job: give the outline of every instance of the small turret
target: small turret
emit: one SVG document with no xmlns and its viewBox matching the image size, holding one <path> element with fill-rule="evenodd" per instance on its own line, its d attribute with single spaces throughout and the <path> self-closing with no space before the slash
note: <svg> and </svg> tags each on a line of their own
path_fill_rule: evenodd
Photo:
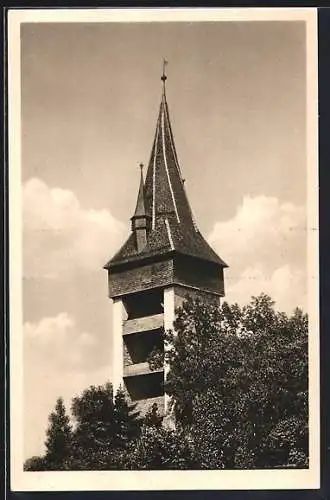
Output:
<svg viewBox="0 0 330 500">
<path fill-rule="evenodd" d="M 150 217 L 146 214 L 145 199 L 144 185 L 143 172 L 143 165 L 141 162 L 140 167 L 141 171 L 140 178 L 140 183 L 137 201 L 135 211 L 133 216 L 131 219 L 132 226 L 132 231 L 135 237 L 135 241 L 136 249 L 138 253 L 142 251 L 145 247 L 147 243 L 147 236 L 150 226 Z"/>
</svg>

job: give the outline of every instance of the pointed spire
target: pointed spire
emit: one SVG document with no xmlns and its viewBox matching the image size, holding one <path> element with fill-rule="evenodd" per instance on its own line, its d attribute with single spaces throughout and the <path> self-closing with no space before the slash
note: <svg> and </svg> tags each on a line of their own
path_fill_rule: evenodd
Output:
<svg viewBox="0 0 330 500">
<path fill-rule="evenodd" d="M 140 182 L 137 200 L 135 211 L 133 217 L 138 217 L 145 216 L 146 214 L 145 202 L 144 185 L 143 170 L 144 166 L 143 163 L 140 163 Z"/>
<path fill-rule="evenodd" d="M 147 233 L 148 233 L 150 217 L 149 218 L 146 212 L 145 199 L 145 191 L 143 175 L 143 163 L 140 163 L 140 183 L 136 206 L 134 214 L 131 219 L 132 225 L 132 231 L 135 236 L 135 245 L 138 252 L 142 251 L 146 245 L 147 241 Z"/>
<path fill-rule="evenodd" d="M 167 61 L 164 59 L 162 77 L 163 89 L 152 149 L 144 181 L 142 164 L 140 165 L 141 171 L 139 191 L 134 215 L 131 219 L 132 225 L 132 232 L 127 241 L 105 268 L 126 261 L 160 255 L 169 252 L 176 252 L 181 255 L 187 255 L 215 263 L 223 267 L 228 267 L 208 244 L 197 228 L 187 196 L 176 150 L 167 104 L 165 83 L 167 79 L 166 70 Z"/>
<path fill-rule="evenodd" d="M 167 61 L 163 60 L 163 74 L 161 78 L 163 82 L 163 91 L 157 123 L 155 136 L 145 182 L 146 204 L 146 210 L 152 219 L 152 229 L 154 230 L 159 222 L 162 224 L 166 218 L 173 219 L 176 224 L 181 224 L 187 227 L 197 230 L 189 203 L 186 194 L 179 164 L 172 131 L 165 91 L 165 82 L 167 78 L 165 70 Z"/>
</svg>

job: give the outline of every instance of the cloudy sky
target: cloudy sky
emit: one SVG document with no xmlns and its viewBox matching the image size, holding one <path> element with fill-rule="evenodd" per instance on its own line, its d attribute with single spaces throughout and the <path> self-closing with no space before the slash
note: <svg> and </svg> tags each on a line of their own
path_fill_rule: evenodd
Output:
<svg viewBox="0 0 330 500">
<path fill-rule="evenodd" d="M 140 162 L 148 163 L 161 95 L 161 70 L 163 56 L 168 60 L 167 94 L 174 136 L 189 198 L 200 230 L 230 267 L 225 274 L 226 299 L 246 303 L 252 295 L 265 291 L 277 301 L 278 308 L 290 312 L 296 305 L 306 307 L 306 239 L 305 48 L 304 24 L 299 22 L 204 23 L 24 24 L 21 33 L 22 67 L 22 142 L 24 306 L 24 335 L 25 457 L 42 453 L 47 417 L 58 396 L 63 396 L 68 406 L 71 397 L 93 383 L 104 383 L 111 375 L 111 302 L 107 297 L 107 276 L 102 267 L 118 248 L 127 233 L 137 194 Z"/>
</svg>

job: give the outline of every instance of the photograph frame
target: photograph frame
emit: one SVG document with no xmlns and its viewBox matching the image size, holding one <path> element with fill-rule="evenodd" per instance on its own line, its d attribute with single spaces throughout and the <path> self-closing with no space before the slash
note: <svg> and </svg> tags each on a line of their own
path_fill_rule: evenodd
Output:
<svg viewBox="0 0 330 500">
<path fill-rule="evenodd" d="M 322 146 L 323 148 L 323 152 L 326 148 L 324 136 L 322 136 L 322 114 L 321 112 L 320 131 L 320 183 L 326 184 L 326 181 L 321 182 L 322 179 L 324 179 L 324 175 L 322 172 Z M 319 39 L 319 60 L 322 66 L 322 58 L 324 55 L 322 47 L 322 43 L 320 43 L 320 32 L 322 37 L 322 27 L 327 25 L 327 20 L 321 21 L 320 11 L 319 13 L 318 19 Z M 321 103 L 322 106 L 322 91 L 324 96 L 325 89 L 326 73 L 322 76 L 322 71 L 320 71 L 320 65 L 319 70 L 320 80 L 319 87 Z M 166 492 L 158 492 L 157 495 L 175 494 L 186 495 L 191 494 L 194 496 L 198 493 L 191 491 L 192 492 L 178 491 L 173 490 Z M 327 351 L 323 350 L 322 346 L 324 341 L 324 336 L 322 336 L 322 326 L 321 331 L 321 354 L 323 362 L 327 355 Z M 309 490 L 308 491 L 302 490 L 300 493 L 303 495 L 298 498 L 313 498 L 310 496 L 304 496 L 307 495 L 311 495 L 313 491 Z M 210 498 L 215 494 L 214 491 L 204 491 L 203 498 L 210 496 Z M 321 269 L 324 264 L 324 258 L 322 261 L 322 238 L 320 242 L 321 260 Z M 322 197 L 320 194 L 320 218 L 322 222 Z M 270 494 L 271 496 L 276 495 L 282 495 L 282 491 L 272 491 Z M 249 494 L 256 496 L 264 494 L 260 491 L 254 491 Z M 322 309 L 321 310 L 321 325 L 324 325 L 325 320 Z M 321 283 L 321 303 L 324 295 L 323 293 L 322 282 L 320 279 Z M 113 492 L 107 491 L 107 495 L 111 494 L 112 495 L 119 494 L 118 492 L 112 491 Z M 298 491 L 290 491 L 289 495 L 294 495 L 298 494 Z M 226 491 L 225 493 L 226 495 L 231 495 L 234 493 L 231 491 Z M 130 492 L 126 492 L 124 493 L 120 493 L 128 496 L 134 493 Z M 325 417 L 324 410 L 322 414 L 323 424 L 326 417 Z M 55 492 L 51 495 L 60 495 L 61 493 L 57 492 L 56 494 Z M 151 491 L 145 493 L 148 495 L 154 493 Z M 32 495 L 32 491 L 31 493 L 25 493 L 26 496 Z M 90 495 L 92 493 L 92 489 L 90 492 L 86 493 L 86 495 Z M 43 495 L 45 493 L 38 493 L 38 496 Z M 98 495 L 102 495 L 104 493 L 99 492 Z M 242 490 L 241 493 L 246 492 L 246 490 Z M 324 375 L 322 379 L 324 385 Z M 328 19 L 330 18 L 328 10 Z M 142 494 L 143 490 L 138 492 Z M 323 19 L 327 18 L 326 14 Z M 71 493 L 70 492 L 70 496 L 75 494 Z M 323 457 L 325 454 L 323 449 L 323 451 Z M 319 490 L 315 490 L 316 492 Z M 322 195 L 322 189 L 321 192 Z"/>
</svg>

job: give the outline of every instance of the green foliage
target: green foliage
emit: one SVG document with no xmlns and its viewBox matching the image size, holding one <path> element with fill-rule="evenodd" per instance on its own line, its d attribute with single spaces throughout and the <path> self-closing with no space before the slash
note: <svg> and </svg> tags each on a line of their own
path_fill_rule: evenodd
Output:
<svg viewBox="0 0 330 500">
<path fill-rule="evenodd" d="M 152 371 L 157 370 L 163 368 L 164 364 L 164 343 L 166 336 L 164 329 L 160 329 L 162 330 L 159 332 L 160 342 L 160 343 L 155 346 L 149 354 L 147 358 L 147 361 L 149 365 L 150 370 Z"/>
<path fill-rule="evenodd" d="M 72 399 L 71 411 L 75 422 L 75 426 L 72 453 L 75 468 L 80 469 L 98 468 L 102 469 L 106 468 L 109 460 L 109 451 L 112 445 L 114 404 L 113 401 L 113 389 L 111 383 L 107 383 L 103 386 L 91 386 L 80 395 Z"/>
<path fill-rule="evenodd" d="M 66 410 L 62 398 L 58 398 L 54 411 L 50 414 L 49 419 L 50 425 L 46 432 L 47 439 L 45 443 L 46 447 L 46 454 L 43 462 L 48 469 L 63 470 L 70 468 L 70 457 L 72 442 L 72 430 L 69 417 L 66 413 Z"/>
<path fill-rule="evenodd" d="M 177 469 L 181 470 L 186 469 L 193 468 L 192 453 L 188 441 L 180 432 L 168 429 L 162 426 L 148 425 L 144 425 L 141 434 L 140 438 L 136 441 L 128 452 L 127 457 L 127 468 L 139 470 L 143 469 L 152 470 L 169 470 Z"/>
<path fill-rule="evenodd" d="M 128 404 L 124 391 L 121 387 L 117 392 L 115 397 L 114 416 L 114 425 L 113 442 L 115 447 L 126 449 L 131 441 L 139 436 L 142 423 L 142 419 L 137 411 L 135 411 L 137 405 L 133 404 Z"/>
<path fill-rule="evenodd" d="M 114 401 L 112 384 L 108 383 L 103 386 L 92 386 L 79 397 L 74 398 L 72 404 L 72 413 L 76 421 L 76 426 L 74 434 L 74 444 L 73 448 L 74 468 L 81 469 L 112 469 L 124 467 L 125 451 L 131 441 L 139 435 L 141 422 L 134 405 L 129 405 L 122 389 L 117 390 Z"/>
<path fill-rule="evenodd" d="M 134 406 L 128 402 L 124 390 L 119 389 L 114 397 L 112 384 L 107 383 L 103 386 L 91 386 L 72 400 L 72 426 L 61 398 L 57 401 L 55 409 L 50 416 L 50 425 L 47 431 L 46 452 L 45 457 L 32 457 L 24 463 L 24 470 L 100 470 L 123 469 L 130 470 L 262 468 L 283 467 L 308 467 L 308 317 L 297 308 L 291 316 L 275 311 L 273 301 L 263 294 L 253 298 L 249 305 L 242 307 L 225 303 L 218 307 L 188 299 L 177 312 L 174 330 L 166 333 L 166 360 L 170 368 L 165 388 L 171 399 L 176 428 L 170 428 L 168 417 L 163 419 L 154 403 L 142 420 Z M 163 364 L 163 350 L 156 349 L 149 357 L 150 366 L 154 370 Z"/>
<path fill-rule="evenodd" d="M 47 465 L 45 461 L 44 457 L 34 456 L 25 461 L 23 466 L 23 470 L 26 471 L 42 471 L 47 469 Z"/>
<path fill-rule="evenodd" d="M 144 419 L 144 425 L 150 427 L 160 428 L 162 426 L 163 418 L 164 417 L 159 414 L 157 403 L 153 403 L 151 407 L 147 412 Z"/>
<path fill-rule="evenodd" d="M 275 311 L 273 301 L 265 295 L 253 298 L 249 305 L 241 308 L 236 304 L 231 306 L 225 303 L 219 308 L 188 300 L 178 312 L 173 331 L 167 335 L 168 348 L 167 359 L 171 367 L 165 390 L 171 395 L 177 424 L 194 443 L 195 457 L 202 468 L 240 468 L 286 466 L 306 466 L 308 454 L 308 396 L 307 392 L 308 382 L 307 364 L 308 342 L 307 335 L 308 327 L 307 316 L 297 309 L 291 317 Z"/>
</svg>

